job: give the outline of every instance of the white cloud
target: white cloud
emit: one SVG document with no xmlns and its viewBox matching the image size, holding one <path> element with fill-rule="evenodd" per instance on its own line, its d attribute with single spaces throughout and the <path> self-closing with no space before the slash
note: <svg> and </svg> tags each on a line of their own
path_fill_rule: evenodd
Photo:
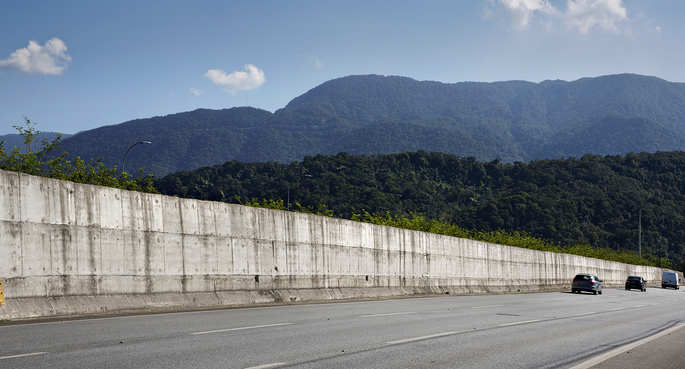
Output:
<svg viewBox="0 0 685 369">
<path fill-rule="evenodd" d="M 216 84 L 225 86 L 228 91 L 234 94 L 240 90 L 251 90 L 260 87 L 266 80 L 263 71 L 251 64 L 245 64 L 245 72 L 241 71 L 235 71 L 229 75 L 225 71 L 216 69 L 208 70 L 204 76 Z"/>
<path fill-rule="evenodd" d="M 314 66 L 317 68 L 322 68 L 324 65 L 319 59 L 315 57 L 314 60 Z"/>
<path fill-rule="evenodd" d="M 298 58 L 302 58 L 313 61 L 312 62 L 312 64 L 315 68 L 319 69 L 323 68 L 325 64 L 316 56 L 315 55 L 303 54 L 298 54 L 297 56 Z"/>
<path fill-rule="evenodd" d="M 26 48 L 19 49 L 14 52 L 6 59 L 0 61 L 0 70 L 15 71 L 26 73 L 61 75 L 66 69 L 72 59 L 67 53 L 67 48 L 64 42 L 56 37 L 46 42 L 42 47 L 35 41 L 31 40 Z"/>
<path fill-rule="evenodd" d="M 501 4 L 504 6 L 510 17 L 512 22 L 512 26 L 517 29 L 524 29 L 529 25 L 536 12 L 550 15 L 554 15 L 558 14 L 558 10 L 547 1 L 549 0 L 500 0 Z"/>
<path fill-rule="evenodd" d="M 191 87 L 189 90 L 189 92 L 197 96 L 201 95 L 205 92 L 194 87 Z"/>
<path fill-rule="evenodd" d="M 621 34 L 620 23 L 628 20 L 626 8 L 622 5 L 622 0 L 569 0 L 567 10 L 565 14 L 565 20 L 566 24 L 584 34 L 589 32 L 591 28 L 596 26 L 608 31 L 616 32 Z"/>
<path fill-rule="evenodd" d="M 512 28 L 519 30 L 528 28 L 536 17 L 544 28 L 550 30 L 559 22 L 571 29 L 575 29 L 582 34 L 589 33 L 593 28 L 597 27 L 603 30 L 618 33 L 630 33 L 627 29 L 622 28 L 623 23 L 629 21 L 625 7 L 622 0 L 568 0 L 566 10 L 562 11 L 551 4 L 550 0 L 490 0 L 491 5 L 494 1 L 501 5 L 510 18 Z"/>
</svg>

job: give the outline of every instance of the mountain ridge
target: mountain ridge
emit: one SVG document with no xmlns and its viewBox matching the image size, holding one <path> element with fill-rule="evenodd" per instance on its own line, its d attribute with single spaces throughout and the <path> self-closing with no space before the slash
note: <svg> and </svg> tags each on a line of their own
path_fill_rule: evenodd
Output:
<svg viewBox="0 0 685 369">
<path fill-rule="evenodd" d="M 102 158 L 106 165 L 120 167 L 123 153 L 133 143 L 146 139 L 154 144 L 132 150 L 126 158 L 126 168 L 141 168 L 158 176 L 236 160 L 246 162 L 271 161 L 287 163 L 302 160 L 306 155 L 347 153 L 372 155 L 420 150 L 440 152 L 487 161 L 495 159 L 510 162 L 578 156 L 588 153 L 605 155 L 685 149 L 685 84 L 666 81 L 657 77 L 628 74 L 617 74 L 570 81 L 548 80 L 537 83 L 524 81 L 442 83 L 434 81 L 419 81 L 403 76 L 357 75 L 338 78 L 325 82 L 294 98 L 284 107 L 273 113 L 252 107 L 239 107 L 219 110 L 201 109 L 162 116 L 135 120 L 82 132 L 63 141 L 63 147 L 70 155 L 85 158 Z"/>
</svg>

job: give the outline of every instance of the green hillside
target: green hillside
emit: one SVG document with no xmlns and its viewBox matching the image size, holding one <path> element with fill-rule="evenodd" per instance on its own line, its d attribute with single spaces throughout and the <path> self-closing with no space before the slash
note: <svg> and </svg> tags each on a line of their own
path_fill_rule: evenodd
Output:
<svg viewBox="0 0 685 369">
<path fill-rule="evenodd" d="M 102 158 L 105 165 L 121 167 L 122 156 L 130 145 L 141 140 L 152 141 L 152 145 L 136 147 L 126 158 L 126 169 L 142 169 L 157 176 L 235 160 L 245 162 L 272 161 L 285 163 L 316 154 L 333 155 L 341 152 L 371 155 L 420 150 L 441 152 L 486 161 L 497 159 L 507 162 L 576 157 L 586 154 L 611 155 L 639 152 L 685 150 L 685 85 L 646 76 L 623 74 L 571 81 L 546 81 L 539 83 L 516 81 L 485 83 L 476 82 L 446 83 L 413 80 L 405 77 L 369 75 L 344 77 L 326 82 L 295 98 L 285 107 L 273 113 L 248 107 L 219 110 L 198 109 L 194 111 L 132 121 L 82 132 L 63 141 L 63 147 L 71 157 Z"/>
</svg>

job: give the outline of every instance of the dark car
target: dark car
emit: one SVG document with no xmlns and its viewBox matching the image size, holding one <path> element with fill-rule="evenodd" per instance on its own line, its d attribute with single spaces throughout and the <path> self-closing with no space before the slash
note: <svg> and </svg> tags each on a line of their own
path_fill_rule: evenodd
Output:
<svg viewBox="0 0 685 369">
<path fill-rule="evenodd" d="M 634 289 L 638 289 L 642 291 L 646 291 L 646 282 L 642 277 L 638 276 L 628 276 L 625 283 L 625 289 L 628 290 Z"/>
<path fill-rule="evenodd" d="M 602 281 L 598 279 L 598 277 L 592 274 L 579 274 L 574 277 L 572 284 L 572 293 L 579 293 L 583 291 L 591 292 L 596 295 L 597 294 L 602 294 Z"/>
</svg>

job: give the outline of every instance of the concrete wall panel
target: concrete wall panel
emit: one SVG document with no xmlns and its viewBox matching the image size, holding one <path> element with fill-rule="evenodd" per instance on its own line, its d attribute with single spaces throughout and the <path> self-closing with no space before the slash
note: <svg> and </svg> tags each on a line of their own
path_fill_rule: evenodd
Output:
<svg viewBox="0 0 685 369">
<path fill-rule="evenodd" d="M 53 225 L 42 226 L 34 223 L 20 223 L 22 227 L 21 238 L 21 258 L 16 261 L 19 268 L 21 277 L 32 277 L 56 274 L 63 274 L 64 270 L 61 256 L 63 253 L 62 248 L 57 245 L 60 240 L 59 235 L 55 234 Z M 54 251 L 52 240 L 53 234 L 55 237 Z"/>
<path fill-rule="evenodd" d="M 22 228 L 20 223 L 11 221 L 12 222 L 0 222 L 0 233 L 2 237 L 0 261 L 0 281 L 3 278 L 15 278 L 23 276 L 23 255 Z"/>
<path fill-rule="evenodd" d="M 101 218 L 98 197 L 99 193 L 98 189 L 101 187 L 81 185 L 83 186 L 74 186 L 74 201 L 75 221 L 75 225 L 79 226 L 97 228 L 101 228 Z"/>
<path fill-rule="evenodd" d="M 100 227 L 105 228 L 119 230 L 124 229 L 123 220 L 123 215 L 122 190 L 112 188 L 102 187 L 98 189 L 98 200 L 100 207 Z"/>
<path fill-rule="evenodd" d="M 199 207 L 203 203 L 189 199 L 179 199 L 181 223 L 182 233 L 188 235 L 200 235 L 200 220 Z"/>
<path fill-rule="evenodd" d="M 19 213 L 21 217 L 19 220 L 23 222 L 27 222 L 43 224 L 49 223 L 50 218 L 48 213 L 50 204 L 46 193 L 48 189 L 43 187 L 49 184 L 43 185 L 44 180 L 40 177 L 23 175 L 21 173 L 18 178 L 19 184 L 19 192 L 10 194 L 21 198 L 18 202 L 20 206 Z M 3 178 L 7 172 L 2 172 Z M 11 201 L 8 199 L 2 202 Z"/>
<path fill-rule="evenodd" d="M 254 226 L 255 208 L 236 205 L 229 205 L 229 210 L 230 214 L 228 217 L 230 224 L 231 236 L 238 238 L 252 239 L 256 236 L 256 232 Z"/>
<path fill-rule="evenodd" d="M 181 199 L 173 197 L 168 197 L 164 196 L 161 201 L 163 225 L 162 232 L 169 234 L 183 234 L 182 220 L 180 206 L 181 208 Z"/>
<path fill-rule="evenodd" d="M 20 179 L 19 173 L 11 172 L 0 173 L 0 221 L 8 222 L 21 220 L 21 212 Z"/>
</svg>

